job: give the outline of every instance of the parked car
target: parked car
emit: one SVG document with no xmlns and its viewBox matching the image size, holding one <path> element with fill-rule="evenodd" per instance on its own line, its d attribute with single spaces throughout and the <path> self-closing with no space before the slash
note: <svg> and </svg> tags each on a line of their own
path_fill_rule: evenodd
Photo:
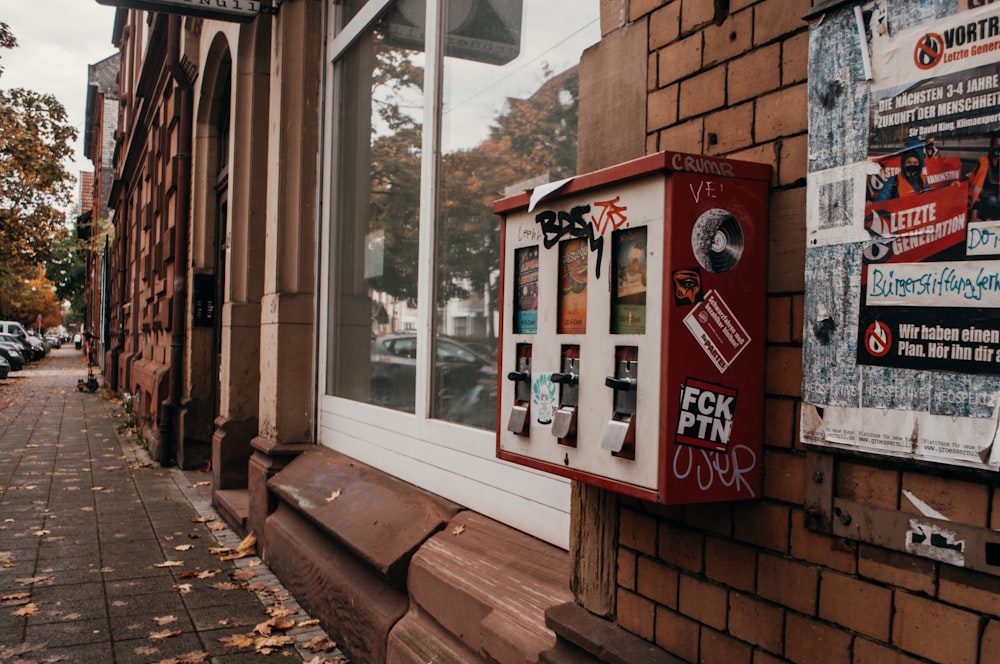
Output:
<svg viewBox="0 0 1000 664">
<path fill-rule="evenodd" d="M 61 348 L 62 342 L 60 336 L 56 334 L 49 334 L 45 336 L 44 341 L 52 348 Z"/>
<path fill-rule="evenodd" d="M 0 341 L 0 355 L 8 365 L 10 371 L 19 371 L 23 369 L 25 362 L 24 358 L 20 350 L 8 342 Z"/>
<path fill-rule="evenodd" d="M 11 370 L 11 365 L 4 357 L 0 357 L 0 379 L 4 379 L 8 377 L 9 373 Z"/>
<path fill-rule="evenodd" d="M 442 419 L 480 426 L 492 426 L 495 416 L 497 368 L 494 361 L 474 351 L 470 346 L 449 337 L 439 336 L 435 344 L 436 382 L 434 406 L 435 415 Z M 412 412 L 414 403 L 416 376 L 416 334 L 384 336 L 373 338 L 371 356 L 372 369 L 371 380 L 371 403 Z"/>
<path fill-rule="evenodd" d="M 31 344 L 24 338 L 8 334 L 0 334 L 0 341 L 4 342 L 17 350 L 22 356 L 24 362 L 27 363 L 36 359 L 36 354 Z"/>
</svg>

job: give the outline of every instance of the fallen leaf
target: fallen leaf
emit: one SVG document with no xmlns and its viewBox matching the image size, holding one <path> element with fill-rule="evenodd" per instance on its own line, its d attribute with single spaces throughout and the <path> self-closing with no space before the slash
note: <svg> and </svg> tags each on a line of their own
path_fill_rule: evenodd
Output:
<svg viewBox="0 0 1000 664">
<path fill-rule="evenodd" d="M 304 644 L 305 648 L 314 652 L 327 651 L 332 650 L 336 647 L 336 643 L 327 637 L 315 637 L 315 638 Z"/>
<path fill-rule="evenodd" d="M 41 608 L 39 604 L 35 603 L 30 603 L 17 610 L 12 613 L 13 616 L 31 616 L 37 614 Z"/>
<path fill-rule="evenodd" d="M 267 636 L 256 639 L 254 643 L 256 651 L 265 654 L 270 654 L 274 650 L 283 646 L 288 645 L 293 643 L 292 638 L 286 635 L 276 635 L 274 636 Z"/>
<path fill-rule="evenodd" d="M 6 602 L 11 601 L 16 601 L 25 599 L 31 596 L 31 592 L 20 592 L 18 593 L 11 593 L 6 595 L 0 596 L 0 601 Z"/>
<path fill-rule="evenodd" d="M 342 492 L 340 489 L 335 489 L 326 499 L 325 497 L 325 502 L 329 504 L 339 497 Z"/>
<path fill-rule="evenodd" d="M 135 648 L 133 652 L 139 655 L 153 655 L 159 652 L 158 648 L 146 646 L 141 646 Z"/>
<path fill-rule="evenodd" d="M 222 591 L 226 591 L 235 590 L 240 587 L 230 582 L 216 582 L 218 583 L 209 584 L 211 588 Z"/>
<path fill-rule="evenodd" d="M 51 585 L 55 582 L 55 578 L 51 576 L 38 576 L 36 577 L 22 578 L 16 579 L 19 584 L 26 585 Z"/>
<path fill-rule="evenodd" d="M 67 614 L 63 614 L 61 619 L 68 621 L 73 621 L 78 620 L 82 617 L 80 613 L 71 613 Z"/>
<path fill-rule="evenodd" d="M 203 517 L 192 519 L 192 523 L 205 523 L 210 522 L 215 520 L 215 516 L 210 516 L 206 517 Z"/>
<path fill-rule="evenodd" d="M 465 527 L 463 525 L 459 525 L 452 529 L 451 534 L 456 536 L 461 534 L 465 531 Z"/>
<path fill-rule="evenodd" d="M 220 642 L 227 647 L 238 648 L 247 648 L 254 644 L 254 639 L 252 635 L 236 634 L 226 637 L 219 638 Z"/>
<path fill-rule="evenodd" d="M 197 482 L 189 485 L 189 488 L 195 488 L 202 487 L 211 486 L 212 483 L 209 481 L 200 481 L 202 482 Z"/>
<path fill-rule="evenodd" d="M 174 550 L 183 552 L 184 551 L 188 551 L 194 549 L 194 545 L 186 544 L 182 545 L 174 546 Z"/>
<path fill-rule="evenodd" d="M 120 470 L 124 467 L 122 466 L 107 466 L 103 468 L 104 471 L 109 472 Z"/>
<path fill-rule="evenodd" d="M 96 486 L 91 488 L 92 491 L 102 491 L 106 488 L 102 486 Z"/>
<path fill-rule="evenodd" d="M 252 578 L 256 577 L 257 573 L 252 571 L 246 570 L 235 570 L 231 575 L 232 578 L 239 581 L 252 579 Z"/>
<path fill-rule="evenodd" d="M 128 602 L 121 600 L 116 600 L 112 602 L 112 606 L 119 607 L 123 607 L 128 606 Z"/>
<path fill-rule="evenodd" d="M 159 632 L 153 632 L 148 635 L 148 638 L 152 640 L 161 640 L 178 636 L 182 634 L 182 630 L 163 630 Z"/>
<path fill-rule="evenodd" d="M 192 584 L 188 583 L 182 584 L 174 584 L 174 588 L 178 590 L 182 594 L 186 594 L 192 592 Z"/>
<path fill-rule="evenodd" d="M 170 615 L 164 616 L 154 617 L 153 620 L 157 625 L 162 626 L 178 621 L 175 615 Z"/>
<path fill-rule="evenodd" d="M 209 653 L 202 651 L 193 651 L 180 656 L 175 660 L 179 664 L 195 664 L 206 661 L 211 655 Z"/>
<path fill-rule="evenodd" d="M 299 622 L 297 626 L 300 627 L 308 627 L 318 625 L 320 621 L 317 619 L 308 619 Z"/>
<path fill-rule="evenodd" d="M 218 523 L 214 523 L 209 527 L 209 531 L 216 532 L 227 529 L 228 526 L 225 524 L 220 522 Z"/>
<path fill-rule="evenodd" d="M 37 537 L 41 537 L 47 535 L 51 533 L 51 531 L 46 529 L 42 529 L 44 530 L 40 530 L 32 532 L 32 535 Z"/>
<path fill-rule="evenodd" d="M 184 566 L 184 561 L 167 560 L 162 563 L 153 564 L 152 566 L 158 568 L 163 568 L 180 566 Z"/>
</svg>

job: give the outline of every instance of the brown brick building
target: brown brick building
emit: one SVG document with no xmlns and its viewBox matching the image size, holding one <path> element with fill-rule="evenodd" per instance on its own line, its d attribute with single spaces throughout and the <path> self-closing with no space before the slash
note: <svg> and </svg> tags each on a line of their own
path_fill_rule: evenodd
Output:
<svg viewBox="0 0 1000 664">
<path fill-rule="evenodd" d="M 987 85 L 997 60 L 987 46 L 973 65 L 913 80 L 887 70 L 893 48 L 926 72 L 950 42 L 990 39 L 994 10 L 974 2 L 751 0 L 577 0 L 461 3 L 448 14 L 439 2 L 289 0 L 242 23 L 120 10 L 123 117 L 116 150 L 116 255 L 118 389 L 141 389 L 147 428 L 184 463 L 211 436 L 216 504 L 236 526 L 257 533 L 265 560 L 357 662 L 561 662 L 991 662 L 1000 657 L 1000 584 L 996 576 L 997 492 L 991 440 L 972 451 L 991 421 L 999 387 L 984 364 L 914 364 L 873 344 L 888 324 L 898 338 L 908 316 L 941 327 L 968 317 L 979 330 L 992 330 L 992 310 L 947 299 L 878 303 L 861 285 L 880 268 L 863 249 L 896 245 L 898 270 L 919 270 L 923 260 L 904 260 L 913 234 L 881 235 L 871 216 L 875 162 L 900 156 L 904 130 L 881 131 L 907 115 L 877 115 L 939 94 L 970 77 Z M 492 204 L 499 197 L 662 151 L 691 153 L 770 165 L 762 490 L 748 500 L 664 506 L 496 459 L 496 347 L 499 258 Z M 933 132 L 958 177 L 963 231 L 968 172 L 994 118 L 966 115 L 961 123 L 914 131 L 928 153 Z M 928 243 L 951 242 L 950 227 L 935 227 Z M 883 316 L 865 335 L 857 316 Z M 968 258 L 942 252 L 960 271 Z"/>
</svg>

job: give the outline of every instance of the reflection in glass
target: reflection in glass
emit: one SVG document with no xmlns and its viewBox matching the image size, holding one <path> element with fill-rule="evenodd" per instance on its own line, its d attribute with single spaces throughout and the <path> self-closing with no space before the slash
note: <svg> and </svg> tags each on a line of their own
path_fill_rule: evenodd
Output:
<svg viewBox="0 0 1000 664">
<path fill-rule="evenodd" d="M 421 142 L 423 119 L 423 54 L 389 42 L 387 20 L 382 20 L 357 40 L 336 64 L 336 195 L 334 252 L 330 259 L 334 282 L 330 304 L 332 348 L 329 359 L 327 392 L 339 396 L 413 412 L 416 375 L 416 324 Z"/>
<path fill-rule="evenodd" d="M 578 93 L 578 63 L 583 49 L 599 40 L 598 2 L 575 0 L 445 0 L 450 33 L 445 38 L 441 149 L 436 236 L 436 339 L 438 348 L 447 343 L 462 343 L 476 352 L 478 369 L 455 373 L 452 366 L 438 361 L 433 372 L 434 417 L 490 429 L 495 427 L 498 277 L 499 273 L 499 219 L 491 212 L 494 200 L 519 190 L 516 183 L 553 181 L 576 174 Z"/>
</svg>

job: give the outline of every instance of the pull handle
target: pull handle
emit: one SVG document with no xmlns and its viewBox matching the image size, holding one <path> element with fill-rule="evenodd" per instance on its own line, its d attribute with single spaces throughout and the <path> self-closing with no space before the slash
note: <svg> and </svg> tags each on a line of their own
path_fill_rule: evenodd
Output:
<svg viewBox="0 0 1000 664">
<path fill-rule="evenodd" d="M 606 377 L 605 382 L 606 386 L 619 391 L 635 391 L 637 386 L 637 382 L 635 379 L 611 377 Z"/>
<path fill-rule="evenodd" d="M 529 382 L 529 374 L 526 372 L 517 371 L 513 371 L 508 373 L 507 378 L 512 381 L 517 382 Z"/>
<path fill-rule="evenodd" d="M 575 385 L 579 383 L 579 376 L 574 373 L 552 373 L 551 378 L 552 382 L 570 385 Z"/>
</svg>

